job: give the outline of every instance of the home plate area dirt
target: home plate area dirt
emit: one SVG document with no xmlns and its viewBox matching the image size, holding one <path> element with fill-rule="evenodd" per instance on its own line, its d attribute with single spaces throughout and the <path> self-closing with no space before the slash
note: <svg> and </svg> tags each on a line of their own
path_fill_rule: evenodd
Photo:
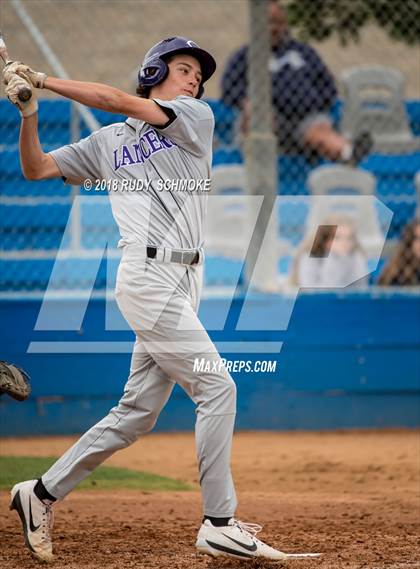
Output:
<svg viewBox="0 0 420 569">
<path fill-rule="evenodd" d="M 420 523 L 419 474 L 419 433 L 412 431 L 359 432 L 337 433 L 238 433 L 235 437 L 233 453 L 233 473 L 237 485 L 239 504 L 237 517 L 244 521 L 258 523 L 264 526 L 259 538 L 286 552 L 322 552 L 321 559 L 289 561 L 287 567 L 293 569 L 420 569 L 418 532 Z M 149 471 L 185 480 L 194 487 L 194 491 L 151 493 L 124 490 L 102 491 L 75 491 L 55 507 L 54 545 L 55 560 L 51 567 L 59 569 L 182 569 L 225 569 L 286 567 L 282 562 L 215 560 L 195 552 L 194 544 L 201 517 L 201 503 L 196 476 L 193 434 L 153 434 L 113 457 L 107 464 Z M 8 510 L 9 493 L 2 491 L 0 495 L 0 568 L 5 569 L 27 569 L 41 566 L 24 547 L 20 524 L 16 513 Z M 60 454 L 74 441 L 70 436 L 46 439 L 3 439 L 0 443 L 1 454 L 42 455 Z"/>
</svg>

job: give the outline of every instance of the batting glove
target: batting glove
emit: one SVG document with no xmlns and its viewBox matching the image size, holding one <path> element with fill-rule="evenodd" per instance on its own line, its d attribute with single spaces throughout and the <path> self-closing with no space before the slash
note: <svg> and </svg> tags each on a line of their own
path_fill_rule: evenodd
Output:
<svg viewBox="0 0 420 569">
<path fill-rule="evenodd" d="M 9 84 L 8 83 L 13 74 L 17 74 L 26 80 L 30 83 L 35 87 L 40 89 L 44 88 L 44 83 L 47 77 L 45 73 L 33 71 L 30 67 L 26 65 L 21 62 L 15 61 L 17 62 L 11 62 L 7 64 L 3 71 L 3 79 L 5 84 Z"/>
<path fill-rule="evenodd" d="M 14 73 L 10 78 L 5 89 L 6 94 L 9 100 L 19 109 L 21 116 L 26 118 L 34 114 L 38 111 L 38 102 L 34 91 L 32 91 L 32 96 L 27 102 L 21 102 L 18 96 L 20 89 L 25 88 L 31 88 L 31 84 L 20 76 Z"/>
</svg>

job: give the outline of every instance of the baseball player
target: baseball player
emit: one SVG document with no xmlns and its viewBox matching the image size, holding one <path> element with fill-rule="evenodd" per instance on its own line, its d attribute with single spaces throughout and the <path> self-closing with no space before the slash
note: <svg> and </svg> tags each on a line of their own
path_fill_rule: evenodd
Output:
<svg viewBox="0 0 420 569">
<path fill-rule="evenodd" d="M 212 56 L 192 41 L 182 37 L 171 37 L 163 40 L 149 50 L 140 69 L 137 97 L 106 85 L 53 78 L 17 62 L 8 65 L 4 72 L 7 96 L 21 111 L 20 151 L 23 173 L 29 179 L 63 178 L 69 183 L 81 184 L 87 179 L 118 180 L 109 192 L 113 214 L 121 234 L 122 259 L 118 270 L 115 294 L 119 308 L 136 335 L 129 376 L 121 399 L 108 415 L 87 432 L 39 479 L 16 484 L 11 491 L 11 509 L 17 510 L 23 525 L 25 543 L 38 560 L 49 561 L 53 558 L 51 534 L 53 523 L 52 507 L 114 452 L 127 446 L 152 429 L 175 384 L 179 384 L 196 404 L 196 442 L 204 515 L 196 543 L 198 551 L 214 556 L 224 555 L 246 560 L 257 557 L 275 560 L 284 560 L 289 556 L 265 544 L 255 537 L 261 526 L 241 522 L 234 518 L 237 502 L 230 467 L 231 443 L 235 417 L 236 387 L 229 373 L 220 365 L 211 366 L 212 371 L 196 373 L 192 367 L 197 356 L 219 364 L 220 356 L 197 316 L 203 268 L 203 225 L 207 196 L 205 191 L 190 192 L 158 191 L 165 180 L 210 179 L 214 118 L 210 108 L 202 99 L 204 83 L 214 74 L 216 64 Z M 103 128 L 80 141 L 46 154 L 41 149 L 37 129 L 37 105 L 35 93 L 30 101 L 22 104 L 17 95 L 23 81 L 37 88 L 44 88 L 91 107 L 128 116 L 126 121 Z M 124 180 L 145 180 L 149 191 L 123 192 Z"/>
</svg>

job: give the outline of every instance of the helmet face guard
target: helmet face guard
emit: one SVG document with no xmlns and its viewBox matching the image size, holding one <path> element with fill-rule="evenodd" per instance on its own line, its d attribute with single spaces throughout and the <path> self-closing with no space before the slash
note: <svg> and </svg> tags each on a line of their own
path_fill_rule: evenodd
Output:
<svg viewBox="0 0 420 569">
<path fill-rule="evenodd" d="M 204 92 L 203 84 L 213 75 L 216 68 L 216 63 L 213 57 L 209 53 L 202 49 L 194 42 L 183 37 L 178 36 L 170 38 L 164 39 L 149 50 L 146 55 L 138 75 L 138 85 L 150 88 L 159 84 L 165 80 L 169 72 L 169 69 L 166 60 L 177 54 L 186 53 L 196 58 L 200 63 L 202 75 L 202 79 L 197 96 L 197 98 L 201 98 Z"/>
</svg>

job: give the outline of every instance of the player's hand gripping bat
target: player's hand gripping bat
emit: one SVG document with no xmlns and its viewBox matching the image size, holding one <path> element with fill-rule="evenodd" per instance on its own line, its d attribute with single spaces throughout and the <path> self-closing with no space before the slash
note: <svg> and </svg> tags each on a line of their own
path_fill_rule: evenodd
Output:
<svg viewBox="0 0 420 569">
<path fill-rule="evenodd" d="M 13 61 L 9 58 L 6 45 L 3 36 L 2 32 L 0 30 L 0 56 L 3 61 L 6 65 Z M 31 88 L 27 87 L 22 87 L 18 93 L 18 97 L 21 102 L 26 102 L 30 100 L 32 96 L 32 92 Z"/>
</svg>

